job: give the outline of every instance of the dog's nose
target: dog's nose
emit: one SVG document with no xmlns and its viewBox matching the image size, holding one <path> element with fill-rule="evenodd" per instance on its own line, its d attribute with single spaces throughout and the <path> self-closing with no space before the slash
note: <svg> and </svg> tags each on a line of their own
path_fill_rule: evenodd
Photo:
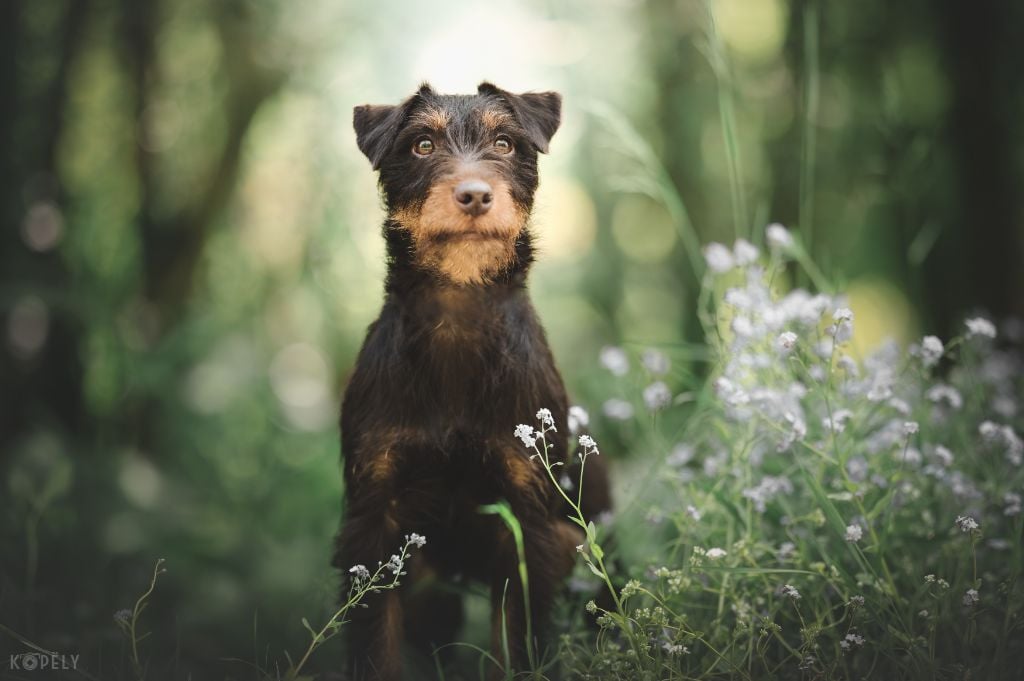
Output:
<svg viewBox="0 0 1024 681">
<path fill-rule="evenodd" d="M 493 206 L 493 191 L 489 184 L 481 180 L 470 180 L 459 183 L 454 190 L 454 197 L 461 210 L 472 216 L 478 216 L 487 212 Z"/>
</svg>

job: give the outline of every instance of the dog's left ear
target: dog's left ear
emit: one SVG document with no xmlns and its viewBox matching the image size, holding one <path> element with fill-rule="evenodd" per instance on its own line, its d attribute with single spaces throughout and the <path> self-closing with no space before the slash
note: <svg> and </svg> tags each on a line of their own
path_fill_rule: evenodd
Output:
<svg viewBox="0 0 1024 681">
<path fill-rule="evenodd" d="M 511 108 L 518 121 L 525 131 L 529 139 L 539 152 L 547 153 L 550 141 L 560 125 L 561 115 L 561 94 L 551 91 L 516 94 L 505 91 L 488 82 L 478 85 L 478 94 L 496 95 L 502 98 Z"/>
</svg>

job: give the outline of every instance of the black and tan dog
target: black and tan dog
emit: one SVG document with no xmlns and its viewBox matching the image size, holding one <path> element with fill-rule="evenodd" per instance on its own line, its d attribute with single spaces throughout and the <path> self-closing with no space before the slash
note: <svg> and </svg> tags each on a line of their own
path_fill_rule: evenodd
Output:
<svg viewBox="0 0 1024 681">
<path fill-rule="evenodd" d="M 394 679 L 401 675 L 400 646 L 405 637 L 425 650 L 453 641 L 462 620 L 459 596 L 427 585 L 458 577 L 483 581 L 492 591 L 492 645 L 497 653 L 506 639 L 514 667 L 525 667 L 526 619 L 513 537 L 496 517 L 479 514 L 480 505 L 506 499 L 523 527 L 533 633 L 542 632 L 554 596 L 573 565 L 577 537 L 541 466 L 512 434 L 517 423 L 533 423 L 538 407 L 550 408 L 560 428 L 554 439 L 554 457 L 568 459 L 566 392 L 525 287 L 533 254 L 529 218 L 538 182 L 538 152 L 545 152 L 560 122 L 561 98 L 554 92 L 512 94 L 485 82 L 475 95 L 440 95 L 426 85 L 398 106 L 358 106 L 353 113 L 358 145 L 378 171 L 388 214 L 384 227 L 388 258 L 385 302 L 378 320 L 371 325 L 345 395 L 341 418 L 346 494 L 343 526 L 338 538 L 335 566 L 344 571 L 354 564 L 378 565 L 411 531 L 427 536 L 427 546 L 409 563 L 409 575 L 401 589 L 371 596 L 348 625 L 350 664 L 356 678 Z M 600 463 L 588 465 L 584 509 L 590 515 L 609 507 L 607 481 Z"/>
</svg>

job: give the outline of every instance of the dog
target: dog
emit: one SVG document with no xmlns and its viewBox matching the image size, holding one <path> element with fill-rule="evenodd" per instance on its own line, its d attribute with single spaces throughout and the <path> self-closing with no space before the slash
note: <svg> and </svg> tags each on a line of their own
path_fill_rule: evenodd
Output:
<svg viewBox="0 0 1024 681">
<path fill-rule="evenodd" d="M 529 220 L 538 184 L 538 153 L 546 153 L 561 120 L 561 96 L 554 92 L 511 93 L 484 82 L 473 95 L 442 95 L 426 84 L 401 104 L 357 106 L 353 118 L 357 144 L 378 173 L 387 216 L 383 226 L 387 255 L 385 299 L 379 318 L 370 326 L 343 398 L 341 421 L 345 497 L 342 527 L 337 537 L 334 564 L 343 574 L 356 564 L 376 566 L 400 545 L 404 534 L 424 534 L 428 543 L 410 560 L 400 589 L 371 594 L 347 624 L 349 672 L 356 679 L 399 679 L 404 639 L 427 654 L 454 639 L 463 620 L 459 593 L 434 587 L 448 580 L 467 579 L 485 583 L 491 594 L 491 644 L 495 658 L 522 670 L 528 663 L 527 616 L 515 537 L 497 516 L 481 514 L 480 506 L 505 499 L 521 525 L 528 580 L 530 629 L 539 641 L 560 586 L 571 571 L 582 533 L 566 520 L 567 510 L 543 467 L 513 435 L 517 423 L 530 423 L 540 407 L 550 409 L 559 428 L 548 436 L 554 458 L 568 463 L 567 394 L 544 333 L 527 294 L 526 278 L 535 254 Z M 611 508 L 604 464 L 592 458 L 588 463 L 582 508 L 589 517 Z"/>
</svg>

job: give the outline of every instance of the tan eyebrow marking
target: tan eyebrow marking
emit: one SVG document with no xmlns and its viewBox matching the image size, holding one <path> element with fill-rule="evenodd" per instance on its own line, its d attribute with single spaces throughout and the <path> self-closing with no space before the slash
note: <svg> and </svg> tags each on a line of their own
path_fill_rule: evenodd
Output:
<svg viewBox="0 0 1024 681">
<path fill-rule="evenodd" d="M 444 130 L 450 121 L 449 113 L 441 109 L 431 108 L 416 113 L 413 117 L 415 121 L 426 126 L 438 131 Z"/>
<path fill-rule="evenodd" d="M 494 129 L 511 120 L 511 118 L 507 113 L 492 109 L 486 109 L 481 112 L 480 118 L 483 125 L 491 129 Z"/>
</svg>

